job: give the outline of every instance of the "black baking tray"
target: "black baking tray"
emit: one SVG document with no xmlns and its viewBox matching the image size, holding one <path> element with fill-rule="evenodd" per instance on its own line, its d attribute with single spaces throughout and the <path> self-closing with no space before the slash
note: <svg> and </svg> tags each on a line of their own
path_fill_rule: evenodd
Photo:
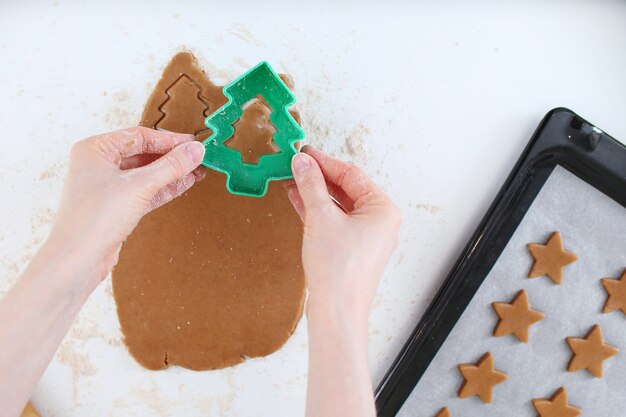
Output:
<svg viewBox="0 0 626 417">
<path fill-rule="evenodd" d="M 379 417 L 391 417 L 396 415 L 431 362 L 504 249 L 534 200 L 555 167 L 559 165 L 626 207 L 626 147 L 570 110 L 563 108 L 557 108 L 550 111 L 542 120 L 509 176 L 431 303 L 376 390 L 376 405 Z"/>
</svg>

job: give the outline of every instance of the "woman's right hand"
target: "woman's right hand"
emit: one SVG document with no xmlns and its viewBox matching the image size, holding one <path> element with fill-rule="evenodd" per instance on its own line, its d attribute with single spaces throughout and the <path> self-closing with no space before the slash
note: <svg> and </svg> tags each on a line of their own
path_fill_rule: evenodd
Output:
<svg viewBox="0 0 626 417">
<path fill-rule="evenodd" d="M 390 256 L 397 245 L 401 215 L 400 211 L 378 186 L 357 166 L 331 157 L 310 146 L 306 146 L 292 159 L 292 168 L 295 182 L 287 187 L 289 199 L 304 222 L 303 265 L 309 288 L 307 311 L 308 318 L 318 310 L 333 309 L 366 326 L 368 314 L 381 276 Z"/>
</svg>

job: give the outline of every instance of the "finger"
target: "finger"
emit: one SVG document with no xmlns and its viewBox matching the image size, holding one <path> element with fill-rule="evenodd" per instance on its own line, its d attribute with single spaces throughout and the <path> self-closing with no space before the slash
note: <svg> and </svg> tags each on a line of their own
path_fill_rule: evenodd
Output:
<svg viewBox="0 0 626 417">
<path fill-rule="evenodd" d="M 152 154 L 163 154 L 168 152 L 179 144 L 195 140 L 195 136 L 188 134 L 181 134 L 172 132 L 160 131 L 144 127 L 134 127 L 128 129 L 112 132 L 97 136 L 94 139 L 99 146 L 112 161 L 118 164 L 124 159 L 135 155 L 147 153 Z"/>
<path fill-rule="evenodd" d="M 157 192 L 157 193 L 152 199 L 150 205 L 150 211 L 154 210 L 171 201 L 175 198 L 181 195 L 188 190 L 194 185 L 196 178 L 193 173 L 189 173 L 181 178 L 167 185 Z"/>
<path fill-rule="evenodd" d="M 138 154 L 122 159 L 120 165 L 120 169 L 124 170 L 136 168 L 147 165 L 153 162 L 162 156 L 161 154 Z"/>
<path fill-rule="evenodd" d="M 306 212 L 323 208 L 332 203 L 326 186 L 326 182 L 323 174 L 317 162 L 309 155 L 302 153 L 298 153 L 292 159 L 292 169 L 295 181 Z"/>
<path fill-rule="evenodd" d="M 291 184 L 286 186 L 287 196 L 296 212 L 299 216 L 304 223 L 304 216 L 305 212 L 304 203 L 301 197 L 297 187 L 294 182 Z"/>
<path fill-rule="evenodd" d="M 329 193 L 331 197 L 338 206 L 345 212 L 351 212 L 354 208 L 354 204 L 344 191 L 336 185 L 332 183 L 327 183 L 327 188 Z M 291 180 L 284 180 L 282 183 L 283 188 L 288 192 L 294 187 L 297 189 L 295 181 L 290 179 Z M 301 197 L 297 194 L 298 197 L 301 201 Z"/>
<path fill-rule="evenodd" d="M 189 174 L 199 166 L 203 158 L 205 152 L 204 147 L 200 142 L 192 141 L 192 142 L 181 144 L 176 147 L 166 154 L 150 164 L 130 171 L 137 179 L 140 183 L 141 187 L 148 188 L 148 192 L 156 193 L 161 189 L 171 183 Z"/>
<path fill-rule="evenodd" d="M 327 155 L 307 144 L 303 149 L 302 152 L 311 156 L 317 162 L 327 181 L 332 183 L 345 192 L 346 196 L 352 199 L 354 208 L 357 209 L 362 206 L 365 202 L 370 200 L 376 196 L 385 196 L 381 189 L 358 167 L 353 164 L 345 162 Z"/>
</svg>

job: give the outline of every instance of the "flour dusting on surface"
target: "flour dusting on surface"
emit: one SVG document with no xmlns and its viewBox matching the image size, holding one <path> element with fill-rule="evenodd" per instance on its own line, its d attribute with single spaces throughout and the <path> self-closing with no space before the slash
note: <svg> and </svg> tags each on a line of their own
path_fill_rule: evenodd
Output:
<svg viewBox="0 0 626 417">
<path fill-rule="evenodd" d="M 359 123 L 354 129 L 349 132 L 345 139 L 342 149 L 346 154 L 356 162 L 363 164 L 367 161 L 368 154 L 365 142 L 365 138 L 371 134 L 369 127 L 362 123 Z"/>
<path fill-rule="evenodd" d="M 415 203 L 414 206 L 417 210 L 425 211 L 429 213 L 434 214 L 438 213 L 442 211 L 442 208 L 434 205 L 428 204 L 419 203 Z"/>
<path fill-rule="evenodd" d="M 58 162 L 51 165 L 46 168 L 40 173 L 38 177 L 40 181 L 44 181 L 52 179 L 61 176 L 66 172 L 67 168 L 67 162 Z"/>
<path fill-rule="evenodd" d="M 136 106 L 131 101 L 131 92 L 123 90 L 118 90 L 106 95 L 112 100 L 112 104 L 108 111 L 104 115 L 104 121 L 109 129 L 114 130 L 121 129 L 129 127 L 136 126 L 140 116 Z"/>
</svg>

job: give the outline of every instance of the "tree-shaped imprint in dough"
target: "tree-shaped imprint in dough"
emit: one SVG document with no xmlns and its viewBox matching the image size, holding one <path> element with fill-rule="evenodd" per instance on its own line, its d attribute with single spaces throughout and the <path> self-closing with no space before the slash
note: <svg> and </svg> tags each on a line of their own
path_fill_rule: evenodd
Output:
<svg viewBox="0 0 626 417">
<path fill-rule="evenodd" d="M 160 105 L 159 110 L 163 115 L 161 119 L 157 122 L 155 126 L 160 129 L 171 131 L 184 132 L 194 132 L 195 135 L 206 129 L 203 123 L 198 123 L 201 118 L 209 107 L 209 103 L 205 102 L 200 96 L 200 87 L 192 80 L 184 74 L 165 90 L 168 97 L 165 102 Z M 183 113 L 191 115 L 198 115 L 200 118 L 189 117 L 181 123 L 180 118 L 174 116 L 178 113 Z"/>
</svg>

